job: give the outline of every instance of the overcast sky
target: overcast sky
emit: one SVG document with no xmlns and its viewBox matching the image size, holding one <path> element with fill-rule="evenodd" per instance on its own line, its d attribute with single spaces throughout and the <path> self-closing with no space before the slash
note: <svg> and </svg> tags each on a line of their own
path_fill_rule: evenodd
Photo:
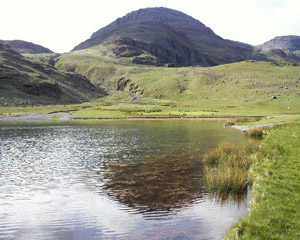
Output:
<svg viewBox="0 0 300 240">
<path fill-rule="evenodd" d="M 7 40 L 19 39 L 37 43 L 59 53 L 70 51 L 75 46 L 81 42 L 89 38 L 92 33 L 130 12 L 141 8 L 152 7 L 167 7 L 181 11 L 197 19 L 212 29 L 215 33 L 224 38 L 243 42 L 255 45 L 262 43 L 277 36 L 288 35 L 300 35 L 300 0 L 1 0 L 0 29 L 0 39 Z"/>
</svg>

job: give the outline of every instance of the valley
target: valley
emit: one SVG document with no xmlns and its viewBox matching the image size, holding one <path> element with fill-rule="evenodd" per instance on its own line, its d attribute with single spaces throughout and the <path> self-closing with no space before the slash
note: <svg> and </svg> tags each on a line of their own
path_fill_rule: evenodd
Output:
<svg viewBox="0 0 300 240">
<path fill-rule="evenodd" d="M 0 168 L 4 173 L 3 182 L 11 178 L 11 182 L 3 185 L 1 204 L 6 207 L 12 201 L 23 206 L 23 201 L 18 195 L 26 196 L 31 210 L 41 198 L 51 205 L 46 211 L 42 202 L 34 214 L 43 215 L 43 211 L 53 217 L 53 222 L 43 219 L 43 224 L 30 218 L 30 223 L 37 229 L 16 225 L 17 233 L 9 230 L 19 219 L 19 208 L 10 209 L 3 207 L 6 216 L 0 219 L 0 225 L 6 228 L 0 236 L 26 236 L 28 230 L 35 240 L 53 233 L 53 239 L 67 239 L 78 234 L 87 234 L 87 239 L 94 239 L 95 235 L 108 239 L 162 239 L 197 239 L 201 238 L 220 239 L 283 239 L 290 235 L 295 240 L 299 235 L 299 176 L 300 92 L 300 36 L 291 35 L 279 36 L 256 46 L 223 38 L 197 19 L 178 11 L 161 7 L 133 11 L 94 32 L 91 37 L 78 44 L 69 52 L 57 53 L 43 46 L 21 40 L 0 40 L 0 157 L 4 156 Z M 70 203 L 61 216 L 56 215 L 64 202 Z M 20 217 L 25 226 L 32 211 Z M 6 193 L 7 188 L 14 195 L 11 200 Z M 35 199 L 31 191 L 38 192 L 40 199 Z M 211 231 L 218 225 L 223 227 L 217 232 Z M 126 215 L 128 226 L 120 221 Z M 237 168 L 243 162 L 243 173 Z M 77 196 L 75 203 L 70 197 Z"/>
</svg>

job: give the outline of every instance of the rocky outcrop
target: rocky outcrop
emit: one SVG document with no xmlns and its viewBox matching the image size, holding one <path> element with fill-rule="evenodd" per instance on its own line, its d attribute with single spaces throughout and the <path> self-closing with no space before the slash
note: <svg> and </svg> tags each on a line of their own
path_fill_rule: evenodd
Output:
<svg viewBox="0 0 300 240">
<path fill-rule="evenodd" d="M 116 40 L 121 49 L 126 49 L 128 54 L 119 54 L 120 57 L 127 57 L 131 56 L 136 58 L 133 59 L 133 63 L 149 65 L 162 65 L 169 64 L 175 66 L 181 66 L 196 65 L 200 63 L 203 65 L 209 65 L 203 55 L 193 48 L 191 42 L 189 47 L 176 40 L 168 38 L 149 43 L 141 41 L 134 40 L 129 38 L 120 38 Z M 152 56 L 142 57 L 137 57 L 147 53 Z M 187 38 L 184 42 L 188 42 Z"/>
<path fill-rule="evenodd" d="M 63 93 L 58 83 L 55 83 L 53 84 L 45 82 L 46 83 L 37 83 L 39 84 L 33 83 L 25 83 L 23 86 L 23 90 L 25 93 L 37 96 L 41 96 L 43 95 L 57 99 L 61 99 L 60 98 Z"/>
<path fill-rule="evenodd" d="M 125 91 L 129 92 L 132 96 L 139 95 L 143 95 L 144 91 L 144 90 L 141 89 L 140 90 L 138 85 L 130 81 L 132 80 L 128 79 L 124 78 L 126 77 L 121 77 L 118 82 L 117 89 L 119 91 Z"/>
<path fill-rule="evenodd" d="M 130 81 L 129 79 L 125 79 L 125 77 L 123 77 L 119 79 L 117 89 L 119 91 L 124 91 L 125 87 L 127 86 Z"/>
</svg>

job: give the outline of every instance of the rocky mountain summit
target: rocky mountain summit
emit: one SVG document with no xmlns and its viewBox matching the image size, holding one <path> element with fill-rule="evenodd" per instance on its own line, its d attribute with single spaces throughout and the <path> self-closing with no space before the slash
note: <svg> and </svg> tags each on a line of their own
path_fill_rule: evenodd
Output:
<svg viewBox="0 0 300 240">
<path fill-rule="evenodd" d="M 199 21 L 181 12 L 166 8 L 147 8 L 132 12 L 95 32 L 90 38 L 76 46 L 73 50 L 80 50 L 106 44 L 115 44 L 114 54 L 118 57 L 131 57 L 133 63 L 137 63 L 151 65 L 187 66 L 201 65 L 202 66 L 210 66 L 252 59 L 262 60 L 263 56 L 256 52 L 254 47 L 250 45 L 242 43 L 224 39 L 217 35 L 208 27 Z"/>
</svg>

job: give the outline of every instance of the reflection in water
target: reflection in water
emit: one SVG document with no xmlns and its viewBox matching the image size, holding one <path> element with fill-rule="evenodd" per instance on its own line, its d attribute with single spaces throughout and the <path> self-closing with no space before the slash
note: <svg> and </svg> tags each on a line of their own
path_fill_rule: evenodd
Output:
<svg viewBox="0 0 300 240">
<path fill-rule="evenodd" d="M 105 192 L 114 198 L 130 207 L 146 213 L 160 211 L 171 212 L 183 207 L 187 207 L 198 199 L 202 198 L 204 193 L 213 200 L 217 200 L 222 205 L 232 201 L 238 204 L 242 203 L 246 199 L 246 194 L 226 194 L 206 193 L 203 181 L 203 163 L 197 151 L 193 155 L 181 154 L 174 154 L 154 156 L 150 159 L 145 159 L 141 161 L 134 162 L 128 161 L 109 164 L 108 171 L 105 175 Z"/>
<path fill-rule="evenodd" d="M 186 154 L 162 154 L 164 155 L 154 156 L 151 158 L 133 162 L 128 161 L 120 163 L 114 163 L 109 165 L 109 171 L 104 177 L 108 180 L 105 183 L 105 189 L 108 194 L 113 196 L 130 207 L 148 212 L 155 211 L 167 211 L 189 205 L 194 200 L 201 197 L 203 188 L 202 178 L 203 170 L 202 163 L 199 157 L 195 159 L 194 156 L 186 156 Z"/>
<path fill-rule="evenodd" d="M 146 122 L 101 122 L 97 125 L 89 126 L 0 126 L 0 239 L 162 239 L 221 239 L 232 223 L 246 213 L 246 200 L 237 204 L 232 197 L 222 202 L 219 198 L 208 193 L 203 185 L 201 156 L 207 151 L 215 147 L 218 142 L 226 140 L 233 142 L 243 140 L 242 134 L 235 130 L 222 128 L 222 124 L 215 122 Z"/>
<path fill-rule="evenodd" d="M 238 206 L 243 205 L 247 199 L 248 198 L 250 197 L 250 193 L 251 191 L 250 186 L 247 191 L 247 193 L 240 193 L 236 194 L 226 193 L 214 193 L 212 192 L 207 194 L 207 195 L 211 201 L 214 201 L 221 205 L 221 206 L 229 204 L 235 204 Z"/>
</svg>

